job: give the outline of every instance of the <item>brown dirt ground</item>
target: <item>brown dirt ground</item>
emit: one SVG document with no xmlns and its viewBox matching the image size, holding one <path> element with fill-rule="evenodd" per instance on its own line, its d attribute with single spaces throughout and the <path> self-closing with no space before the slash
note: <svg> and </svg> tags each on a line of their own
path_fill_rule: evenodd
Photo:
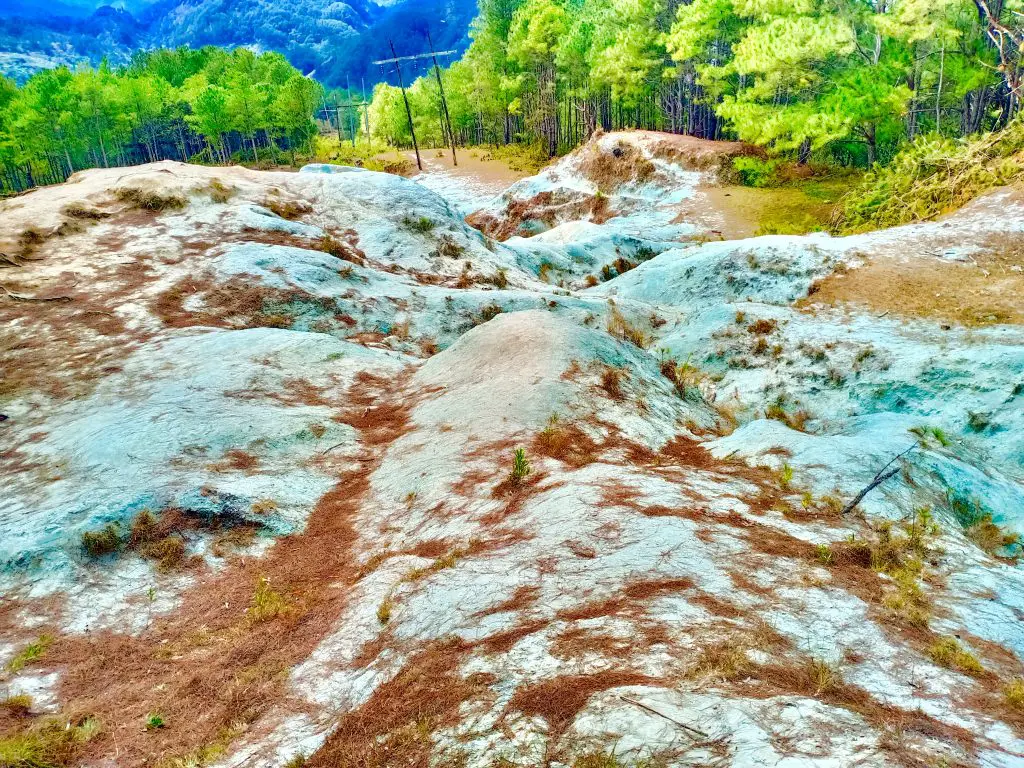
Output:
<svg viewBox="0 0 1024 768">
<path fill-rule="evenodd" d="M 944 261 L 927 254 L 915 255 L 905 259 L 872 259 L 865 265 L 844 275 L 834 274 L 814 284 L 810 296 L 798 303 L 800 307 L 853 305 L 866 308 L 873 312 L 923 318 L 970 327 L 998 324 L 1024 324 L 1024 244 L 1008 239 L 989 238 L 984 245 L 988 250 L 967 262 Z"/>
</svg>

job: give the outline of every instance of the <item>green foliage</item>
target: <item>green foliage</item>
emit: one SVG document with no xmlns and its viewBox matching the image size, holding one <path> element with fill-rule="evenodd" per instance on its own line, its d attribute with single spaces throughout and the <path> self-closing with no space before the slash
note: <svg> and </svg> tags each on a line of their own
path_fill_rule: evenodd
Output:
<svg viewBox="0 0 1024 768">
<path fill-rule="evenodd" d="M 512 483 L 517 484 L 521 482 L 531 471 L 530 463 L 526 456 L 524 448 L 517 448 L 514 453 L 512 470 L 511 470 L 509 478 Z"/>
<path fill-rule="evenodd" d="M 27 665 L 36 661 L 43 657 L 53 641 L 53 636 L 44 634 L 40 636 L 37 640 L 27 645 L 10 660 L 8 662 L 6 666 L 7 671 L 11 673 L 17 673 Z"/>
<path fill-rule="evenodd" d="M 765 160 L 750 156 L 740 156 L 733 159 L 733 165 L 743 185 L 758 188 L 775 186 L 779 184 L 778 170 L 783 161 L 777 159 Z"/>
<path fill-rule="evenodd" d="M 407 216 L 402 218 L 402 224 L 411 231 L 423 234 L 431 232 L 436 226 L 436 222 L 428 217 L 423 216 L 415 219 Z"/>
<path fill-rule="evenodd" d="M 287 612 L 288 606 L 283 596 L 272 588 L 268 579 L 261 577 L 258 582 L 249 606 L 246 611 L 247 618 L 254 623 L 259 623 L 271 620 Z"/>
<path fill-rule="evenodd" d="M 145 726 L 148 731 L 157 730 L 166 727 L 166 723 L 162 715 L 158 712 L 152 712 L 147 715 Z"/>
<path fill-rule="evenodd" d="M 967 140 L 957 141 L 932 135 L 922 136 L 895 157 L 891 164 L 868 175 L 862 186 L 847 197 L 835 227 L 845 233 L 933 218 L 942 213 L 959 207 L 986 190 L 1024 178 L 1024 159 L 1019 155 L 1024 148 L 1024 119 L 1018 118 L 1000 132 L 986 134 Z"/>
<path fill-rule="evenodd" d="M 74 764 L 83 746 L 99 732 L 99 723 L 93 718 L 86 718 L 76 725 L 53 717 L 25 730 L 0 736 L 0 765 L 4 768 L 60 768 Z"/>
<path fill-rule="evenodd" d="M 322 102 L 323 90 L 316 81 L 304 77 L 278 53 L 256 54 L 244 47 L 229 51 L 210 47 L 198 50 L 156 51 L 136 57 L 130 66 L 115 70 L 105 64 L 96 69 L 84 67 L 72 72 L 64 66 L 38 73 L 20 87 L 0 78 L 0 190 L 18 190 L 42 182 L 60 181 L 76 170 L 167 159 L 227 162 L 233 154 L 252 161 L 277 160 L 283 152 L 309 154 L 317 129 L 312 117 Z"/>
<path fill-rule="evenodd" d="M 120 551 L 124 544 L 122 540 L 119 526 L 115 522 L 105 524 L 103 528 L 97 531 L 88 531 L 83 533 L 81 537 L 81 545 L 87 556 L 95 558 Z"/>
</svg>

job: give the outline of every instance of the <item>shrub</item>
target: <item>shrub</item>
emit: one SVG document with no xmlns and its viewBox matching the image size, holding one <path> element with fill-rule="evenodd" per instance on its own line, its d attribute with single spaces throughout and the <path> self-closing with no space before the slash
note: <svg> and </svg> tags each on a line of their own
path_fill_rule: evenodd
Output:
<svg viewBox="0 0 1024 768">
<path fill-rule="evenodd" d="M 424 216 L 415 219 L 406 215 L 402 220 L 402 224 L 411 231 L 423 234 L 431 232 L 436 226 L 436 222 L 428 217 Z"/>
<path fill-rule="evenodd" d="M 784 463 L 781 468 L 778 475 L 779 485 L 784 490 L 788 490 L 791 486 L 794 474 L 793 468 L 788 463 Z"/>
<path fill-rule="evenodd" d="M 918 437 L 922 447 L 928 447 L 929 439 L 933 440 L 943 447 L 949 447 L 950 441 L 942 429 L 935 426 L 922 425 L 922 426 L 913 427 L 909 431 Z"/>
<path fill-rule="evenodd" d="M 823 660 L 815 659 L 809 663 L 809 675 L 816 689 L 815 694 L 818 695 L 836 690 L 841 686 L 843 682 L 840 673 L 833 667 Z"/>
<path fill-rule="evenodd" d="M 770 334 L 776 330 L 778 326 L 777 320 L 771 319 L 759 319 L 748 325 L 747 329 L 749 333 L 757 335 L 766 335 Z"/>
<path fill-rule="evenodd" d="M 530 473 L 531 469 L 529 461 L 526 456 L 524 448 L 517 448 L 514 453 L 512 469 L 509 478 L 513 484 L 518 484 Z"/>
<path fill-rule="evenodd" d="M 463 246 L 459 245 L 451 235 L 447 234 L 443 234 L 438 240 L 437 248 L 437 252 L 439 256 L 447 258 L 457 258 L 461 256 L 465 250 Z M 431 222 L 431 229 L 434 223 Z"/>
<path fill-rule="evenodd" d="M 621 385 L 621 380 L 624 374 L 620 369 L 608 366 L 604 369 L 601 376 L 600 386 L 614 401 L 622 401 L 624 394 Z"/>
<path fill-rule="evenodd" d="M 393 599 L 389 594 L 378 607 L 376 612 L 376 616 L 380 625 L 383 626 L 387 625 L 391 620 L 393 608 Z"/>
<path fill-rule="evenodd" d="M 503 268 L 499 268 L 494 275 L 488 281 L 498 289 L 504 289 L 508 287 L 507 271 Z"/>
<path fill-rule="evenodd" d="M 171 193 L 162 193 L 156 190 L 139 187 L 121 187 L 114 192 L 116 198 L 122 202 L 126 203 L 133 207 L 145 210 L 158 212 L 168 210 L 180 210 L 187 205 L 187 198 L 179 194 Z"/>
<path fill-rule="evenodd" d="M 496 317 L 504 311 L 498 303 L 492 303 L 482 307 L 477 320 L 475 324 L 479 325 L 488 322 Z"/>
<path fill-rule="evenodd" d="M 297 201 L 284 201 L 271 198 L 266 198 L 263 203 L 265 207 L 281 218 L 291 221 L 300 219 L 302 216 L 312 212 L 313 208 L 308 203 Z"/>
<path fill-rule="evenodd" d="M 229 187 L 219 180 L 215 178 L 210 181 L 206 186 L 206 190 L 210 197 L 212 202 L 220 204 L 224 204 L 232 198 L 236 191 L 235 187 Z"/>
<path fill-rule="evenodd" d="M 186 544 L 182 536 L 172 535 L 144 545 L 137 550 L 143 557 L 156 561 L 160 570 L 172 570 L 182 565 L 186 558 Z"/>
<path fill-rule="evenodd" d="M 616 307 L 612 307 L 606 328 L 609 334 L 624 341 L 628 342 L 639 348 L 644 349 L 649 345 L 650 339 L 644 331 L 631 324 L 621 313 Z"/>
<path fill-rule="evenodd" d="M 166 727 L 166 723 L 162 715 L 158 712 L 152 712 L 147 715 L 145 726 L 147 730 L 157 730 Z"/>
<path fill-rule="evenodd" d="M 996 555 L 1000 550 L 1020 544 L 1020 538 L 1017 534 L 1006 531 L 994 522 L 993 516 L 978 499 L 973 499 L 954 493 L 950 488 L 947 492 L 947 499 L 953 516 L 963 528 L 966 536 L 988 554 Z"/>
<path fill-rule="evenodd" d="M 975 655 L 961 646 L 956 638 L 947 636 L 938 640 L 929 647 L 928 653 L 932 660 L 941 666 L 970 675 L 975 676 L 984 674 L 984 669 Z"/>
<path fill-rule="evenodd" d="M 87 531 L 81 535 L 81 544 L 86 554 L 90 557 L 97 558 L 120 551 L 123 545 L 119 527 L 115 522 L 109 522 L 99 531 Z"/>
<path fill-rule="evenodd" d="M 321 251 L 327 253 L 337 258 L 360 266 L 364 266 L 364 260 L 356 248 L 345 242 L 336 238 L 330 234 L 326 234 L 317 242 L 316 247 Z"/>
<path fill-rule="evenodd" d="M 760 188 L 778 186 L 782 181 L 779 176 L 779 170 L 785 161 L 778 159 L 765 160 L 752 156 L 741 156 L 733 158 L 733 167 L 737 174 L 742 185 L 750 187 Z"/>
</svg>

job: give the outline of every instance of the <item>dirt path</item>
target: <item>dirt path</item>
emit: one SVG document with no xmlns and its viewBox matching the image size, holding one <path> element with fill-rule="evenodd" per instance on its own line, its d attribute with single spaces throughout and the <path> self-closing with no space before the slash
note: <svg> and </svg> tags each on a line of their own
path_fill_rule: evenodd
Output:
<svg viewBox="0 0 1024 768">
<path fill-rule="evenodd" d="M 492 198 L 501 194 L 514 183 L 531 175 L 530 171 L 516 171 L 500 160 L 491 158 L 484 148 L 459 148 L 457 152 L 458 166 L 453 165 L 451 151 L 437 149 L 421 150 L 424 171 L 412 178 L 450 201 L 465 215 L 479 209 Z M 404 156 L 415 165 L 415 153 L 407 152 Z"/>
</svg>

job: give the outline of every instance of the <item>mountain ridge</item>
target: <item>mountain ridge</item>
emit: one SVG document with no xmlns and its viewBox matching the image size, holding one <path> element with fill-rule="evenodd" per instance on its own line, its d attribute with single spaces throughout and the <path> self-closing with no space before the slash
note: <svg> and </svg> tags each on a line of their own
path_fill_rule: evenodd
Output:
<svg viewBox="0 0 1024 768">
<path fill-rule="evenodd" d="M 401 56 L 427 50 L 427 33 L 438 47 L 463 51 L 468 45 L 468 25 L 476 13 L 476 0 L 448 0 L 432 8 L 404 0 L 380 3 L 369 0 L 299 0 L 290 4 L 267 0 L 245 3 L 234 0 L 159 0 L 153 3 L 98 4 L 73 0 L 48 5 L 45 12 L 22 0 L 0 0 L 0 72 L 21 82 L 39 69 L 61 65 L 97 64 L 104 60 L 116 66 L 128 64 L 134 50 L 166 47 L 216 45 L 230 48 L 243 46 L 282 52 L 294 66 L 334 87 L 369 85 L 392 77 L 370 63 L 389 54 L 391 41 Z"/>
</svg>

